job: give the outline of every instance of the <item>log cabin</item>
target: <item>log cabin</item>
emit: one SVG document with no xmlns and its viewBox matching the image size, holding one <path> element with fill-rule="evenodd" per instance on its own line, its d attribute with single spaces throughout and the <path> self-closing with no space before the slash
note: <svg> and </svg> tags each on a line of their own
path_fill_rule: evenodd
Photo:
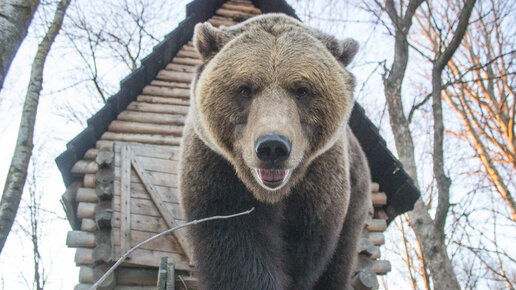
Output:
<svg viewBox="0 0 516 290">
<path fill-rule="evenodd" d="M 262 13 L 283 13 L 296 18 L 295 11 L 283 0 L 195 0 L 186 6 L 186 18 L 156 46 L 150 54 L 142 60 L 141 66 L 121 81 L 119 92 L 109 98 L 106 104 L 88 120 L 86 128 L 66 145 L 66 150 L 55 159 L 67 188 L 61 200 L 72 229 L 67 236 L 66 245 L 76 249 L 75 262 L 80 269 L 76 290 L 89 289 L 123 253 L 136 244 L 167 229 L 185 223 L 178 197 L 178 155 L 184 120 L 188 110 L 190 94 L 189 88 L 196 66 L 201 63 L 199 56 L 191 41 L 195 24 L 206 20 L 215 26 L 230 26 Z M 378 287 L 377 275 L 384 275 L 391 270 L 390 262 L 381 259 L 380 247 L 385 241 L 383 233 L 396 216 L 412 209 L 420 193 L 399 162 L 388 149 L 376 126 L 368 119 L 363 108 L 356 102 L 349 123 L 367 156 L 372 175 L 372 197 L 368 220 L 358 249 L 359 262 L 353 280 L 354 289 L 374 289 Z M 141 289 L 162 289 L 197 289 L 197 284 L 191 252 L 185 230 L 181 229 L 169 235 L 158 238 L 136 250 L 102 284 L 98 289 L 134 290 Z"/>
</svg>

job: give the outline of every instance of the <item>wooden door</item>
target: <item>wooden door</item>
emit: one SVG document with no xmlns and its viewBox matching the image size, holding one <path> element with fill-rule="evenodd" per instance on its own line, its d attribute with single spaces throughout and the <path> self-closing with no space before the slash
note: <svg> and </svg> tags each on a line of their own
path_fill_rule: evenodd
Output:
<svg viewBox="0 0 516 290">
<path fill-rule="evenodd" d="M 111 239 L 115 258 L 119 257 L 130 248 L 150 237 L 167 229 L 184 223 L 184 217 L 179 203 L 178 180 L 179 146 L 166 146 L 146 145 L 135 143 L 115 142 L 115 176 L 112 225 Z M 191 270 L 191 253 L 184 228 L 171 234 L 160 237 L 143 246 L 131 254 L 126 264 L 138 266 L 151 266 L 158 267 L 162 257 L 173 257 L 176 265 L 176 269 Z"/>
</svg>

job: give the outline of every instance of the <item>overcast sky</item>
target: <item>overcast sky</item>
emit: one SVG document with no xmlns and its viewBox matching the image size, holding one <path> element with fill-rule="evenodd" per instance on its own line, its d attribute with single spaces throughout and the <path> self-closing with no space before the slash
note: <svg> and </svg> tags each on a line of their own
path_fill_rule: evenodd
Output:
<svg viewBox="0 0 516 290">
<path fill-rule="evenodd" d="M 84 127 L 86 119 L 103 105 L 98 98 L 92 97 L 94 93 L 91 88 L 80 82 L 85 76 L 80 70 L 81 59 L 71 52 L 67 38 L 61 32 L 56 41 L 45 64 L 44 83 L 38 112 L 35 143 L 35 154 L 39 164 L 46 164 L 38 173 L 38 187 L 42 195 L 42 207 L 47 211 L 58 213 L 45 215 L 42 225 L 44 239 L 41 246 L 43 258 L 49 275 L 48 289 L 70 289 L 78 283 L 78 269 L 74 262 L 75 249 L 69 249 L 65 246 L 66 234 L 71 229 L 67 221 L 63 219 L 64 213 L 59 202 L 60 197 L 65 190 L 61 176 L 53 160 L 58 155 L 65 150 L 66 143 L 79 133 Z M 357 76 L 356 98 L 365 104 L 370 117 L 377 125 L 381 125 L 381 132 L 387 140 L 391 140 L 390 130 L 386 129 L 387 118 L 384 106 L 383 89 L 379 73 L 383 71 L 378 62 L 386 59 L 389 64 L 392 57 L 392 39 L 381 29 L 372 30 L 373 25 L 368 14 L 344 1 L 333 1 L 333 5 L 316 6 L 316 0 L 307 6 L 303 1 L 289 0 L 302 20 L 342 39 L 349 37 L 354 38 L 360 43 L 361 49 L 349 69 Z M 16 56 L 5 81 L 4 87 L 0 93 L 0 138 L 1 142 L 0 159 L 0 180 L 5 180 L 16 138 L 23 101 L 29 77 L 31 63 L 39 41 L 44 32 L 42 24 L 44 18 L 50 19 L 53 13 L 53 7 L 48 7 L 45 11 L 39 9 L 26 38 Z M 31 281 L 32 269 L 31 245 L 20 230 L 19 225 L 15 225 L 14 231 L 9 237 L 0 259 L 0 284 L 3 289 L 23 289 L 28 287 L 25 280 Z M 167 1 L 156 1 L 149 9 L 158 10 L 168 16 L 151 26 L 152 31 L 159 39 L 176 27 L 177 23 L 184 18 L 184 10 L 187 0 L 173 0 L 168 7 L 159 7 L 159 3 Z M 100 62 L 99 71 L 104 72 L 103 79 L 114 94 L 117 90 L 118 81 L 128 74 L 128 70 L 122 65 L 107 59 Z M 88 0 L 74 0 L 67 12 L 74 13 L 81 11 L 94 22 L 99 19 L 94 16 L 97 12 Z M 392 285 L 402 287 L 407 284 L 396 278 L 395 267 L 389 275 Z M 425 129 L 414 136 L 425 144 L 430 142 Z M 26 223 L 25 214 L 26 207 L 23 203 L 17 217 L 21 224 Z M 406 78 L 427 78 L 420 68 Z M 419 161 L 429 157 L 418 147 L 416 154 Z M 408 94 L 417 94 L 423 89 L 411 87 L 405 89 Z M 77 113 L 78 117 L 70 121 L 70 111 Z M 96 4 L 110 2 L 97 0 Z M 366 80 L 368 86 L 362 86 Z M 422 127 L 430 126 L 429 122 Z"/>
</svg>

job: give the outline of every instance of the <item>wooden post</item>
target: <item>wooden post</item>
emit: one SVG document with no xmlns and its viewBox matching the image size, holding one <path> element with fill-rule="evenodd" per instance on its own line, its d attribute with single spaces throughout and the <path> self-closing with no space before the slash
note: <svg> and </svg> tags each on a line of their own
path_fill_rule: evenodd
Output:
<svg viewBox="0 0 516 290">
<path fill-rule="evenodd" d="M 175 288 L 175 269 L 174 265 L 173 258 L 169 257 L 168 259 L 167 257 L 167 281 L 166 290 L 174 290 Z"/>
<path fill-rule="evenodd" d="M 173 259 L 172 257 L 162 257 L 161 260 L 160 268 L 158 274 L 158 290 L 174 290 L 175 288 L 175 269 Z"/>
<path fill-rule="evenodd" d="M 368 266 L 359 270 L 355 275 L 352 280 L 352 285 L 355 290 L 362 290 L 377 289 L 379 286 L 375 271 Z"/>
<path fill-rule="evenodd" d="M 130 249 L 131 233 L 130 227 L 131 223 L 131 215 L 130 186 L 131 164 L 129 157 L 129 149 L 127 144 L 123 144 L 121 147 L 120 162 L 121 166 L 120 167 L 120 196 L 121 219 L 121 247 L 122 253 Z"/>
</svg>

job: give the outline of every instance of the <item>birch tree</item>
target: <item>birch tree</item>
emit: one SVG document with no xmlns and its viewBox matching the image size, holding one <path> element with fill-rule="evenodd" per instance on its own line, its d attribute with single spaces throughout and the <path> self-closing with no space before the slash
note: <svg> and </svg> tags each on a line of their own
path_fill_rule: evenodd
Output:
<svg viewBox="0 0 516 290">
<path fill-rule="evenodd" d="M 0 90 L 2 89 L 5 77 L 9 69 L 11 63 L 21 43 L 25 37 L 33 16 L 39 4 L 39 0 L 7 0 L 0 4 L 0 31 Z"/>
<path fill-rule="evenodd" d="M 20 202 L 27 175 L 27 171 L 33 148 L 33 139 L 36 116 L 40 93 L 42 89 L 44 64 L 53 43 L 62 25 L 66 10 L 69 5 L 71 0 L 61 0 L 57 5 L 54 18 L 46 34 L 40 43 L 32 64 L 30 79 L 23 107 L 16 145 L 7 176 L 0 205 L 0 255 L 13 224 Z"/>
</svg>

